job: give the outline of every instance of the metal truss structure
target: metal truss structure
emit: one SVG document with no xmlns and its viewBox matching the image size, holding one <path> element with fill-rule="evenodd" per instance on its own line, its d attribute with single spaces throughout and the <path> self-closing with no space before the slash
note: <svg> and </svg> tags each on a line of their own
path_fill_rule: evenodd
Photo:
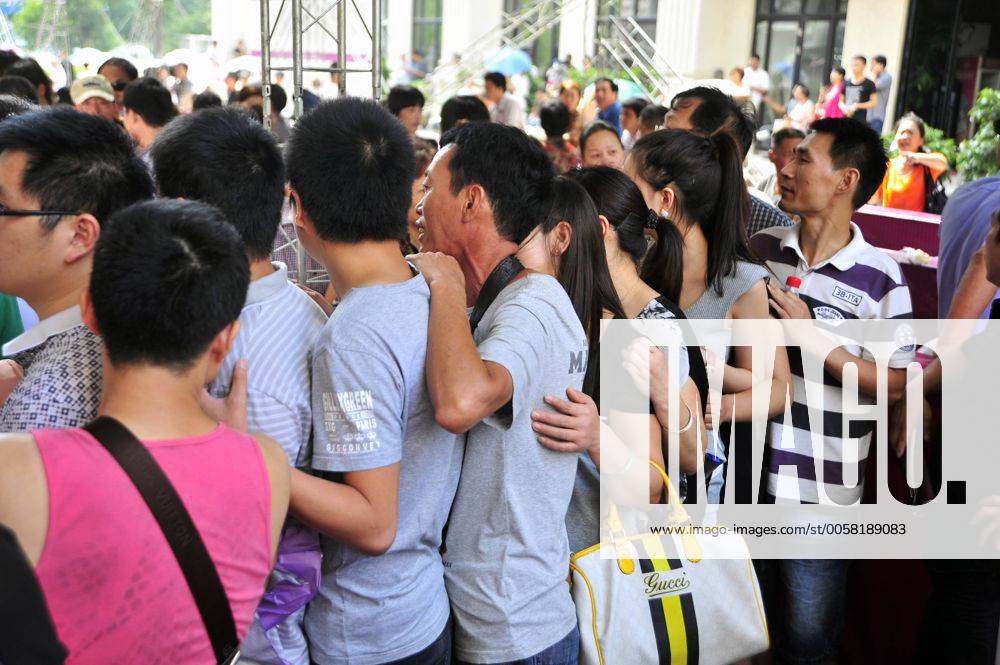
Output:
<svg viewBox="0 0 1000 665">
<path fill-rule="evenodd" d="M 342 90 L 349 74 L 366 73 L 371 75 L 371 95 L 373 99 L 381 98 L 382 82 L 382 0 L 371 0 L 371 13 L 366 17 L 359 7 L 357 0 L 281 0 L 276 13 L 271 12 L 271 0 L 260 0 L 261 44 L 261 69 L 264 100 L 264 117 L 266 126 L 270 124 L 271 77 L 278 72 L 291 72 L 293 81 L 291 99 L 294 119 L 300 118 L 302 111 L 303 78 L 304 72 L 321 72 L 336 75 Z M 321 33 L 336 45 L 337 61 L 331 66 L 306 66 L 303 54 L 303 44 L 308 35 Z M 349 64 L 348 21 L 362 28 L 370 41 L 364 50 L 370 50 L 370 67 L 353 67 Z M 290 37 L 291 64 L 286 66 L 272 66 L 272 52 L 275 46 L 289 46 L 280 42 Z M 328 24 L 331 13 L 336 25 L 332 29 Z"/>
<path fill-rule="evenodd" d="M 618 66 L 644 93 L 651 100 L 669 101 L 674 91 L 685 83 L 685 79 L 669 63 L 643 28 L 631 17 L 623 19 L 619 16 L 609 15 L 604 34 L 599 34 L 598 43 L 603 66 Z"/>
<path fill-rule="evenodd" d="M 292 82 L 290 99 L 293 121 L 301 117 L 303 110 L 303 79 L 306 72 L 320 72 L 337 77 L 339 91 L 344 91 L 350 74 L 371 74 L 371 98 L 378 100 L 382 94 L 382 0 L 371 0 L 370 13 L 366 16 L 357 3 L 365 0 L 281 0 L 276 12 L 272 11 L 271 0 L 260 0 L 261 50 L 261 77 L 263 97 L 263 120 L 266 128 L 271 129 L 271 84 L 279 73 L 291 72 Z M 290 277 L 299 283 L 322 291 L 328 280 L 325 268 L 309 256 L 297 239 L 294 228 L 294 210 L 287 204 L 273 255 L 288 265 Z M 318 41 L 335 45 L 337 61 L 327 66 L 308 65 L 303 44 Z M 353 66 L 349 63 L 351 48 L 370 53 L 369 66 Z M 291 53 L 290 65 L 272 65 L 272 53 L 290 47 Z M 349 43 L 351 35 L 366 34 L 369 41 L 357 45 Z"/>
</svg>

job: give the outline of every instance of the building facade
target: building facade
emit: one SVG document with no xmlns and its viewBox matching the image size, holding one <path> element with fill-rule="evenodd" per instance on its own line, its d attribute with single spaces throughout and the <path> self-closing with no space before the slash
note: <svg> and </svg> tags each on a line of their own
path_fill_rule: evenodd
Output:
<svg viewBox="0 0 1000 665">
<path fill-rule="evenodd" d="M 386 69 L 396 71 L 415 49 L 425 54 L 432 67 L 469 52 L 470 48 L 493 50 L 501 44 L 501 29 L 510 25 L 520 11 L 544 5 L 536 15 L 546 16 L 545 29 L 533 32 L 535 25 L 518 25 L 518 29 L 537 36 L 525 46 L 542 72 L 557 58 L 570 57 L 577 68 L 601 53 L 603 39 L 608 39 L 609 15 L 635 20 L 671 67 L 687 80 L 717 78 L 758 52 L 772 79 L 771 97 L 782 102 L 789 97 L 793 83 L 802 82 L 816 95 L 827 82 L 831 68 L 840 64 L 849 70 L 852 55 L 885 55 L 894 83 L 889 98 L 887 123 L 913 109 L 932 125 L 962 137 L 966 114 L 980 88 L 1000 85 L 1000 3 L 995 0 L 383 0 L 382 39 Z M 221 45 L 243 40 L 251 53 L 259 52 L 259 0 L 213 0 L 213 35 Z M 317 36 L 305 44 L 314 66 L 335 50 L 328 37 L 316 28 Z M 302 0 L 317 16 L 334 0 Z M 355 44 L 366 44 L 365 34 L 352 35 Z M 370 8 L 370 2 L 358 2 L 362 12 Z M 366 54 L 350 49 L 353 57 L 363 58 Z M 282 3 L 273 0 L 272 13 Z"/>
</svg>

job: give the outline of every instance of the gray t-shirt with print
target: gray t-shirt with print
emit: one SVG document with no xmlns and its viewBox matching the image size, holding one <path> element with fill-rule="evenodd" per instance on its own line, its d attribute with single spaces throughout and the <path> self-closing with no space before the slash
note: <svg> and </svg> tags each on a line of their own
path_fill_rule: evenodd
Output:
<svg viewBox="0 0 1000 665">
<path fill-rule="evenodd" d="M 455 621 L 455 657 L 470 663 L 503 662 L 527 658 L 558 642 L 574 628 L 577 618 L 567 582 L 569 551 L 564 521 L 576 474 L 578 455 L 552 452 L 540 445 L 532 428 L 531 410 L 548 408 L 542 400 L 547 395 L 564 396 L 568 386 L 580 390 L 586 367 L 587 345 L 583 328 L 565 291 L 553 277 L 531 273 L 507 286 L 485 313 L 474 335 L 481 358 L 507 368 L 513 380 L 512 404 L 473 427 L 468 434 L 462 475 L 448 531 L 444 557 L 446 582 Z"/>
<path fill-rule="evenodd" d="M 425 381 L 429 289 L 420 274 L 405 282 L 354 289 L 347 294 L 321 332 L 314 349 L 312 398 L 314 427 L 312 468 L 332 472 L 362 471 L 400 463 L 397 533 L 388 552 L 374 558 L 324 536 L 321 589 L 307 611 L 305 624 L 313 660 L 318 663 L 378 664 L 407 657 L 429 646 L 442 632 L 450 613 L 439 549 L 442 531 L 456 491 L 461 464 L 462 442 L 437 425 Z"/>
</svg>

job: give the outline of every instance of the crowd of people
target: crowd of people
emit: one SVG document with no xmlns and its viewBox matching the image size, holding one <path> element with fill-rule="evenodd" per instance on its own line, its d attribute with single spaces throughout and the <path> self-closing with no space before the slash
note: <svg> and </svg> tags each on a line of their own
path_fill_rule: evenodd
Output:
<svg viewBox="0 0 1000 665">
<path fill-rule="evenodd" d="M 802 477 L 793 485 L 778 482 L 781 465 L 815 463 L 809 425 L 794 416 L 806 395 L 801 359 L 780 349 L 766 383 L 743 346 L 721 359 L 683 348 L 677 367 L 656 346 L 635 361 L 648 370 L 635 386 L 650 402 L 643 414 L 599 409 L 602 319 L 905 319 L 912 316 L 909 290 L 898 264 L 866 241 L 851 215 L 883 189 L 902 197 L 879 133 L 856 115 L 870 102 L 847 96 L 851 117 L 822 117 L 775 134 L 776 185 L 764 193 L 748 187 L 743 166 L 758 129 L 753 112 L 715 87 L 692 87 L 663 105 L 618 97 L 614 80 L 596 81 L 597 118 L 581 124 L 579 87 L 569 83 L 539 109 L 545 140 L 532 139 L 519 126 L 525 113 L 499 74 L 487 74 L 485 98 L 458 95 L 442 105 L 440 141 L 418 137 L 424 95 L 405 85 L 391 90 L 385 103 L 346 97 L 319 103 L 290 127 L 263 129 L 257 86 L 177 112 L 177 93 L 116 59 L 72 86 L 73 107 L 43 108 L 53 92 L 30 78 L 35 100 L 0 94 L 0 330 L 0 556 L 4 570 L 23 570 L 0 612 L 12 638 L 0 640 L 3 663 L 220 663 L 241 643 L 241 663 L 577 664 L 582 636 L 567 579 L 571 556 L 601 541 L 600 478 L 669 458 L 668 442 L 677 440 L 682 477 L 672 479 L 683 497 L 701 495 L 693 484 L 703 469 L 709 503 L 747 485 L 749 455 L 729 469 L 731 452 L 751 448 L 752 391 L 768 390 L 768 446 L 760 501 L 855 503 L 864 489 Z M 778 663 L 834 662 L 841 646 L 849 560 L 757 561 Z M 985 564 L 972 574 L 987 578 L 964 615 L 936 617 L 922 637 L 921 662 L 992 663 L 1000 619 L 998 570 Z M 987 240 L 971 244 L 954 301 L 986 309 L 997 296 L 999 203 L 994 179 L 952 197 Z M 328 272 L 329 288 L 323 295 L 295 286 L 274 254 L 283 214 L 291 218 L 301 244 Z M 874 399 L 879 388 L 875 361 L 843 348 L 828 356 L 824 421 L 839 421 L 844 367 L 856 366 L 859 392 Z M 873 436 L 868 428 L 853 459 L 830 431 L 823 448 L 844 476 L 863 479 Z M 912 117 L 899 124 L 903 164 L 936 166 L 918 150 L 922 127 Z M 890 360 L 888 396 L 899 403 L 913 347 Z M 708 408 L 705 365 L 725 364 L 719 413 Z M 132 474 L 137 448 L 162 480 Z M 203 553 L 198 574 L 177 540 L 197 543 Z M 649 501 L 664 500 L 664 480 L 649 472 Z M 966 570 L 940 570 L 942 595 Z M 181 503 L 145 498 L 166 485 Z M 750 89 L 765 103 L 767 85 L 751 76 Z M 792 422 L 783 419 L 787 394 L 793 395 Z"/>
</svg>

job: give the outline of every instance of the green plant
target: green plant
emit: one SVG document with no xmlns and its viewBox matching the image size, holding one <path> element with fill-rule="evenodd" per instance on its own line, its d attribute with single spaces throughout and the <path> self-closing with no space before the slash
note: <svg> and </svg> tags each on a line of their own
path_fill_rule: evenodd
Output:
<svg viewBox="0 0 1000 665">
<path fill-rule="evenodd" d="M 957 160 L 959 173 L 967 182 L 998 173 L 997 157 L 998 139 L 994 125 L 1000 118 L 1000 90 L 984 88 L 979 94 L 976 102 L 969 114 L 970 121 L 977 127 L 975 134 L 961 143 Z"/>
<path fill-rule="evenodd" d="M 924 147 L 931 152 L 938 152 L 942 154 L 946 157 L 951 168 L 955 168 L 958 156 L 958 149 L 954 140 L 946 136 L 943 130 L 933 127 L 929 125 L 925 125 Z M 898 151 L 893 149 L 892 144 L 895 134 L 892 130 L 882 136 L 883 143 L 890 156 L 894 156 Z"/>
</svg>

